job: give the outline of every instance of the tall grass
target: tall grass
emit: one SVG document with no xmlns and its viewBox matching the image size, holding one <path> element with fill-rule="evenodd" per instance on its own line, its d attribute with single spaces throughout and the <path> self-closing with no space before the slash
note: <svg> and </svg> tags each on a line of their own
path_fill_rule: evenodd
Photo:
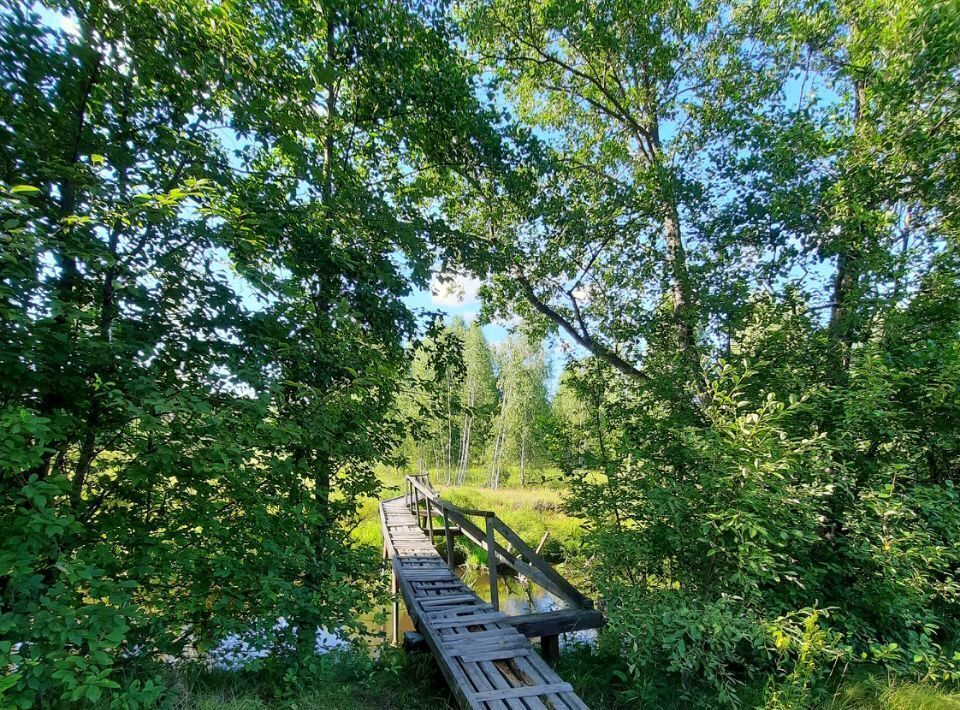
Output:
<svg viewBox="0 0 960 710">
<path fill-rule="evenodd" d="M 581 521 L 564 513 L 561 492 L 554 488 L 540 487 L 527 487 L 523 488 L 503 487 L 496 489 L 473 487 L 441 487 L 437 488 L 445 498 L 462 507 L 493 511 L 525 541 L 532 546 L 537 546 L 545 533 L 549 533 L 542 553 L 552 561 L 558 561 L 579 555 L 581 550 Z"/>
<path fill-rule="evenodd" d="M 828 706 L 828 710 L 960 710 L 960 689 L 955 685 L 938 685 L 931 683 L 919 683 L 889 680 L 884 677 L 867 675 L 844 682 L 832 697 Z"/>
<path fill-rule="evenodd" d="M 431 657 L 426 654 L 411 656 L 397 648 L 383 648 L 376 660 L 360 652 L 349 652 L 318 657 L 316 667 L 306 675 L 292 676 L 280 666 L 257 671 L 213 672 L 200 666 L 183 665 L 164 671 L 164 685 L 169 689 L 162 706 L 176 710 L 357 710 L 361 708 L 377 708 L 381 710 L 451 710 L 455 707 L 441 675 Z"/>
<path fill-rule="evenodd" d="M 472 467 L 466 476 L 467 486 L 446 486 L 441 484 L 442 475 L 431 471 L 430 480 L 444 498 L 461 507 L 493 511 L 527 543 L 536 546 L 545 533 L 549 533 L 544 548 L 544 556 L 555 562 L 579 555 L 581 551 L 581 521 L 566 514 L 563 509 L 563 492 L 555 471 L 550 469 L 530 473 L 528 479 L 546 482 L 523 486 L 515 485 L 512 477 L 507 483 L 494 490 L 485 486 L 486 469 Z M 367 499 L 362 502 L 360 523 L 353 531 L 353 538 L 361 543 L 378 547 L 382 545 L 377 499 Z M 382 467 L 378 473 L 383 483 L 384 496 L 401 495 L 405 472 L 391 467 Z M 487 561 L 485 552 L 464 538 L 457 538 L 456 545 L 471 566 L 486 566 Z"/>
</svg>

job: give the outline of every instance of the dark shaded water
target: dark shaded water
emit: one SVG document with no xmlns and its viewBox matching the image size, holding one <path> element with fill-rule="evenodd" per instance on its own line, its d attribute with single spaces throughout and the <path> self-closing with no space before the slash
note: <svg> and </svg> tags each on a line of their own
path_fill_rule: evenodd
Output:
<svg viewBox="0 0 960 710">
<path fill-rule="evenodd" d="M 565 608 L 564 602 L 536 585 L 520 580 L 516 577 L 500 574 L 497 579 L 497 585 L 500 609 L 504 613 L 510 616 L 539 612 L 546 612 Z M 490 577 L 488 571 L 458 567 L 457 575 L 484 600 L 490 601 Z M 596 630 L 583 630 L 559 636 L 561 647 L 571 644 L 582 645 L 594 645 L 596 638 Z M 392 609 L 388 606 L 385 610 L 387 620 L 381 625 L 376 624 L 372 617 L 366 621 L 371 632 L 382 634 L 388 642 L 392 642 Z M 399 608 L 399 633 L 401 642 L 404 632 L 415 630 L 412 621 L 401 601 Z"/>
<path fill-rule="evenodd" d="M 500 610 L 508 615 L 518 615 L 562 609 L 565 605 L 561 600 L 537 586 L 521 580 L 516 577 L 500 574 L 497 581 L 499 596 Z M 207 655 L 212 666 L 223 669 L 239 669 L 254 659 L 267 657 L 272 652 L 256 642 L 264 636 L 252 630 L 248 633 L 230 635 Z M 388 643 L 392 642 L 392 609 L 389 605 L 378 613 L 369 615 L 364 621 L 371 635 L 378 636 Z M 457 575 L 484 600 L 490 601 L 490 578 L 487 571 L 458 567 Z M 320 628 L 317 637 L 317 654 L 349 646 L 349 641 L 342 633 Z M 594 645 L 596 638 L 596 630 L 584 630 L 560 635 L 560 647 L 571 645 Z M 402 642 L 404 632 L 414 630 L 414 626 L 401 600 L 399 607 L 399 641 Z M 286 627 L 286 621 L 282 619 L 276 624 L 276 628 Z M 377 622 L 385 616 L 385 621 Z"/>
</svg>

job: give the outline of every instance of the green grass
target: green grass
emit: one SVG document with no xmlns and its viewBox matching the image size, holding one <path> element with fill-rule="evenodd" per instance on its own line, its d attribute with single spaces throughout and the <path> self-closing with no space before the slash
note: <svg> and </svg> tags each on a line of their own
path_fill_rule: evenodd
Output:
<svg viewBox="0 0 960 710">
<path fill-rule="evenodd" d="M 469 472 L 465 486 L 444 486 L 439 484 L 443 477 L 431 472 L 431 480 L 445 498 L 462 507 L 493 511 L 531 545 L 536 545 L 546 530 L 550 533 L 544 553 L 553 563 L 581 555 L 582 522 L 564 513 L 562 486 L 548 473 L 546 483 L 519 487 L 517 475 L 496 490 L 486 487 L 487 471 L 476 467 Z M 812 688 L 808 696 L 794 704 L 771 704 L 767 677 L 742 688 L 743 708 L 788 710 L 814 708 L 829 710 L 960 710 L 960 689 L 955 685 L 941 685 L 893 679 L 865 669 L 828 686 Z M 680 690 L 681 680 L 668 674 L 654 673 L 636 683 L 626 683 L 626 669 L 620 660 L 590 648 L 564 651 L 558 669 L 562 677 L 571 682 L 590 707 L 614 710 L 639 707 L 674 708 L 691 707 Z M 390 688 L 387 683 L 374 691 L 362 685 L 339 685 L 332 696 L 301 696 L 295 707 L 337 708 L 373 707 L 418 709 L 424 707 L 416 697 L 408 697 L 395 706 L 389 697 L 381 700 L 367 694 Z M 354 539 L 376 546 L 382 545 L 376 499 L 363 504 L 364 521 L 354 530 Z M 486 567 L 487 560 L 483 549 L 460 537 L 456 543 L 468 567 Z M 398 495 L 402 488 L 403 472 L 384 468 L 380 475 L 386 488 L 385 495 Z M 234 705 L 202 706 L 218 710 L 236 710 L 265 707 L 294 707 L 290 705 Z M 715 700 L 701 693 L 699 707 L 717 707 Z M 438 678 L 435 686 L 443 688 L 443 680 Z M 434 703 L 428 707 L 445 707 Z"/>
<path fill-rule="evenodd" d="M 955 686 L 888 680 L 879 676 L 866 676 L 850 680 L 842 684 L 830 701 L 829 710 L 960 710 L 960 689 Z"/>
<path fill-rule="evenodd" d="M 550 467 L 542 468 L 532 468 L 528 466 L 526 472 L 524 486 L 541 486 L 554 487 L 559 489 L 563 487 L 562 476 L 559 469 Z M 462 484 L 466 487 L 488 487 L 490 475 L 489 465 L 475 465 L 468 468 Z M 501 471 L 500 478 L 500 488 L 521 488 L 519 466 L 513 465 L 505 465 Z M 391 467 L 382 467 L 379 473 L 382 480 L 390 482 L 397 487 L 401 484 L 404 474 L 413 472 L 413 470 L 404 470 Z M 444 471 L 434 468 L 429 468 L 430 480 L 436 485 L 444 483 L 445 479 Z M 455 477 L 455 472 L 451 472 L 451 478 Z"/>
<path fill-rule="evenodd" d="M 306 710 L 359 710 L 366 707 L 381 710 L 442 710 L 453 707 L 444 681 L 429 655 L 410 656 L 386 646 L 377 661 L 353 653 L 332 664 L 328 658 L 312 678 L 293 683 L 283 675 L 267 673 L 212 673 L 203 670 L 168 673 L 169 707 L 185 710 Z M 436 474 L 430 477 L 445 498 L 462 507 L 492 510 L 530 544 L 536 545 L 546 530 L 550 533 L 545 553 L 553 562 L 581 555 L 581 522 L 563 512 L 563 492 L 556 482 L 527 486 L 503 485 L 496 491 L 485 486 L 486 471 L 473 468 L 464 487 L 438 485 Z M 863 670 L 825 687 L 812 688 L 810 695 L 795 704 L 771 704 L 767 678 L 742 688 L 743 708 L 787 710 L 817 708 L 828 710 L 960 710 L 960 687 L 910 682 Z M 622 660 L 589 648 L 564 650 L 557 670 L 593 709 L 615 710 L 639 707 L 678 708 L 691 707 L 678 677 L 658 672 L 630 683 Z M 361 506 L 362 521 L 352 533 L 355 540 L 377 547 L 382 545 L 377 499 L 367 499 Z M 486 552 L 460 536 L 456 543 L 468 566 L 486 567 Z M 396 495 L 402 490 L 403 472 L 384 468 L 380 473 L 385 496 Z M 698 707 L 711 708 L 719 705 L 706 694 L 696 694 Z"/>
<path fill-rule="evenodd" d="M 360 522 L 352 532 L 351 537 L 356 541 L 361 544 L 369 545 L 378 548 L 382 546 L 382 536 L 378 508 L 379 503 L 378 499 L 368 498 L 362 501 L 360 512 L 362 518 Z"/>
<path fill-rule="evenodd" d="M 752 710 L 960 710 L 960 683 L 917 682 L 888 676 L 878 668 L 866 666 L 855 672 L 810 688 L 808 694 L 791 702 L 773 702 L 769 692 L 773 676 L 759 678 L 739 690 L 741 708 Z M 682 681 L 677 675 L 658 672 L 654 669 L 630 681 L 624 662 L 609 652 L 582 647 L 563 651 L 556 671 L 573 686 L 580 696 L 591 708 L 610 710 L 631 710 L 638 707 L 657 708 L 661 710 L 728 707 L 707 691 L 689 687 L 686 695 L 682 691 Z"/>
<path fill-rule="evenodd" d="M 539 480 L 545 476 L 549 481 L 545 484 L 524 486 L 502 485 L 497 490 L 474 484 L 478 481 L 486 482 L 486 470 L 475 466 L 468 471 L 467 481 L 472 484 L 460 487 L 439 485 L 442 476 L 431 472 L 431 480 L 443 497 L 462 507 L 493 511 L 527 543 L 536 546 L 545 532 L 550 531 L 544 550 L 545 557 L 554 562 L 579 555 L 582 523 L 562 511 L 562 491 L 552 479 L 556 474 L 552 471 L 530 473 L 530 480 Z M 352 533 L 354 539 L 361 543 L 377 547 L 382 545 L 377 499 L 367 499 L 362 502 L 361 512 L 362 520 Z M 384 467 L 379 472 L 385 488 L 384 496 L 397 495 L 402 491 L 404 473 L 395 469 Z M 470 566 L 486 566 L 486 556 L 484 551 L 463 538 L 458 538 L 456 544 Z"/>
<path fill-rule="evenodd" d="M 186 666 L 164 672 L 164 684 L 169 690 L 161 706 L 177 710 L 357 710 L 368 708 L 384 710 L 453 710 L 454 706 L 442 677 L 429 656 L 425 654 L 410 656 L 397 649 L 387 648 L 376 662 L 360 654 L 345 654 L 337 658 L 323 657 L 321 666 L 305 676 L 293 678 L 277 669 L 254 672 L 215 673 L 198 666 Z"/>
<path fill-rule="evenodd" d="M 439 672 L 429 654 L 408 655 L 397 649 L 385 648 L 376 661 L 360 652 L 321 657 L 320 666 L 307 675 L 292 678 L 281 665 L 256 672 L 216 673 L 194 664 L 163 670 L 163 684 L 169 691 L 160 706 L 174 710 L 359 710 L 371 707 L 380 710 L 453 710 L 455 705 Z M 762 680 L 742 692 L 743 709 L 803 710 L 817 708 L 828 710 L 960 710 L 960 686 L 910 682 L 863 670 L 842 680 L 833 687 L 818 688 L 801 703 L 787 705 L 766 703 Z M 693 706 L 679 691 L 679 679 L 662 675 L 638 686 L 625 683 L 617 673 L 621 665 L 617 659 L 584 648 L 564 651 L 557 669 L 592 709 L 625 710 L 640 707 L 669 709 L 720 707 L 709 695 L 693 694 L 697 701 Z"/>
<path fill-rule="evenodd" d="M 462 507 L 493 511 L 527 543 L 535 547 L 540 541 L 545 532 L 550 532 L 544 548 L 544 555 L 553 562 L 579 555 L 581 544 L 581 521 L 568 515 L 563 511 L 561 491 L 550 487 L 501 487 L 496 489 L 473 487 L 441 487 L 437 487 L 445 498 Z M 475 553 L 480 553 L 485 564 L 485 555 L 478 548 Z"/>
</svg>

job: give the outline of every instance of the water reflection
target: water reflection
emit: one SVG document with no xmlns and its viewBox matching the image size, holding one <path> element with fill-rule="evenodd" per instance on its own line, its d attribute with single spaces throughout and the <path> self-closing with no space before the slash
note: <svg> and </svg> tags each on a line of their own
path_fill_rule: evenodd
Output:
<svg viewBox="0 0 960 710">
<path fill-rule="evenodd" d="M 248 632 L 228 635 L 206 657 L 213 667 L 224 670 L 236 670 L 247 666 L 250 662 L 270 656 L 278 649 L 264 644 L 264 640 L 287 629 L 287 622 L 282 618 L 271 628 L 251 628 Z M 539 587 L 515 576 L 499 574 L 497 580 L 500 610 L 510 616 L 553 611 L 566 608 L 563 601 Z M 393 609 L 389 606 L 362 619 L 371 635 L 390 643 L 392 635 Z M 490 576 L 486 570 L 457 567 L 456 574 L 484 600 L 490 601 Z M 316 649 L 318 654 L 349 647 L 350 643 L 347 636 L 339 630 L 331 631 L 319 627 L 316 638 Z M 572 645 L 595 645 L 597 632 L 594 628 L 560 635 L 560 648 Z M 403 641 L 403 633 L 416 630 L 401 600 L 399 607 L 399 640 Z M 377 654 L 376 644 L 372 651 Z"/>
<path fill-rule="evenodd" d="M 562 600 L 536 585 L 515 576 L 501 574 L 497 575 L 497 586 L 500 608 L 502 612 L 510 616 L 553 611 L 566 608 L 566 604 Z M 486 570 L 458 567 L 456 573 L 466 584 L 484 600 L 490 601 L 490 576 Z M 597 631 L 595 629 L 587 629 L 560 635 L 560 647 L 571 645 L 595 645 Z M 393 611 L 389 606 L 381 612 L 387 616 L 382 624 L 378 624 L 372 615 L 365 620 L 371 632 L 381 636 L 390 642 L 392 634 Z M 413 623 L 401 600 L 399 607 L 399 637 L 401 641 L 405 632 L 415 630 Z"/>
<path fill-rule="evenodd" d="M 252 628 L 242 633 L 230 634 L 223 638 L 218 645 L 207 653 L 206 660 L 213 669 L 233 671 L 241 670 L 255 660 L 268 658 L 279 650 L 290 652 L 293 648 L 289 638 L 285 639 L 286 643 L 279 640 L 275 646 L 265 645 L 265 639 L 282 636 L 282 632 L 289 630 L 294 637 L 297 628 L 290 629 L 287 620 L 281 617 L 271 628 Z M 325 628 L 319 626 L 316 632 L 316 653 L 320 655 L 335 650 L 348 648 L 351 643 L 338 632 L 332 632 Z"/>
</svg>

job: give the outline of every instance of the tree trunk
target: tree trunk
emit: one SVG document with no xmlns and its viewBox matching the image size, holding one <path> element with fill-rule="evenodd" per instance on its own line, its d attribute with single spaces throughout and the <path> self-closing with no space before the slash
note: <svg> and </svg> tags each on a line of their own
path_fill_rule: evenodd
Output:
<svg viewBox="0 0 960 710">
<path fill-rule="evenodd" d="M 845 373 L 849 367 L 851 350 L 856 337 L 862 270 L 861 260 L 867 237 L 861 224 L 849 225 L 849 231 L 840 235 L 840 242 L 837 252 L 837 267 L 833 287 L 831 315 L 827 330 L 828 340 L 834 345 L 840 367 L 839 373 Z M 866 87 L 863 79 L 856 79 L 854 83 L 854 142 L 863 129 L 863 114 L 866 102 Z M 862 201 L 862 195 L 853 194 L 847 197 L 856 202 Z"/>
<path fill-rule="evenodd" d="M 490 483 L 492 488 L 498 488 L 500 475 L 500 470 L 502 466 L 503 449 L 506 437 L 506 420 L 511 397 L 511 393 L 505 390 L 501 406 L 496 438 L 494 443 L 493 458 L 492 456 Z"/>
<path fill-rule="evenodd" d="M 457 485 L 463 485 L 467 472 L 469 468 L 473 418 L 471 414 L 465 414 L 464 419 L 463 430 L 461 438 L 461 444 L 460 459 L 456 476 Z"/>
<path fill-rule="evenodd" d="M 520 485 L 523 486 L 525 485 L 525 462 L 526 446 L 526 442 L 525 438 L 521 441 L 520 454 L 520 462 L 519 460 L 520 468 L 519 472 L 520 476 Z"/>
<path fill-rule="evenodd" d="M 326 568 L 323 559 L 329 535 L 329 502 L 332 464 L 323 452 L 315 451 L 314 456 L 314 486 L 313 495 L 319 521 L 312 531 L 312 546 L 315 556 L 313 566 L 306 571 L 306 582 L 313 587 L 322 586 L 324 581 L 319 570 Z M 328 219 L 326 233 L 330 240 L 333 236 L 332 222 L 328 218 L 333 206 L 333 163 L 335 159 L 335 124 L 337 111 L 336 81 L 332 79 L 325 85 L 326 95 L 327 129 L 324 141 L 324 158 L 321 198 Z M 313 610 L 303 610 L 297 622 L 297 653 L 301 662 L 307 662 L 316 655 L 317 632 L 319 619 Z M 326 4 L 323 8 L 326 22 L 326 59 L 331 68 L 336 62 L 335 40 L 335 23 L 331 7 Z M 314 295 L 314 303 L 318 318 L 329 309 L 329 304 L 321 288 Z"/>
<path fill-rule="evenodd" d="M 449 374 L 446 378 L 446 391 L 447 434 L 446 449 L 444 463 L 444 480 L 446 485 L 450 485 L 451 481 L 453 428 L 452 425 L 453 418 L 452 405 L 452 383 Z"/>
<path fill-rule="evenodd" d="M 667 249 L 667 260 L 671 274 L 673 309 L 677 330 L 677 342 L 679 350 L 685 361 L 690 354 L 696 356 L 695 351 L 692 305 L 685 250 L 683 244 L 677 208 L 674 203 L 666 204 L 667 215 L 663 222 L 664 232 Z"/>
</svg>

